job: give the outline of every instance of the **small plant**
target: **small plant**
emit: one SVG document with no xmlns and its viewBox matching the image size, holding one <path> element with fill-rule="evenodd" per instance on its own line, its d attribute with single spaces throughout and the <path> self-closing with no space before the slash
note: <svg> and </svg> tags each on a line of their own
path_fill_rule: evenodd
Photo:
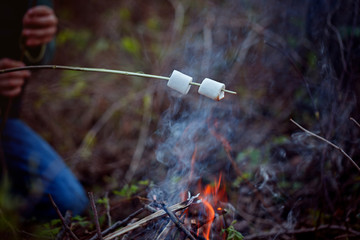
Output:
<svg viewBox="0 0 360 240">
<path fill-rule="evenodd" d="M 113 191 L 114 194 L 120 196 L 129 198 L 130 197 L 138 192 L 142 188 L 140 187 L 145 187 L 149 185 L 151 183 L 147 180 L 142 180 L 144 181 L 138 181 L 137 183 L 133 184 L 128 184 L 124 185 L 124 186 L 120 191 L 116 190 Z"/>
<path fill-rule="evenodd" d="M 225 229 L 222 229 L 222 233 L 225 233 L 226 231 L 227 236 L 226 240 L 243 240 L 244 238 L 242 234 L 235 229 L 233 225 L 237 222 L 235 221 L 233 221 L 229 227 Z"/>
</svg>

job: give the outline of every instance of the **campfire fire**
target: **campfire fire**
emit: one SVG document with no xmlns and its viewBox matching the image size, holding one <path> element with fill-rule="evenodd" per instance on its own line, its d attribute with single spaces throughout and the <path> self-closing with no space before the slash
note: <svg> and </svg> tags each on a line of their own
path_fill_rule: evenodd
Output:
<svg viewBox="0 0 360 240">
<path fill-rule="evenodd" d="M 187 214 L 190 221 L 191 227 L 198 237 L 202 237 L 207 240 L 211 239 L 211 230 L 215 219 L 220 217 L 224 213 L 223 209 L 220 204 L 227 201 L 226 197 L 225 188 L 221 186 L 222 173 L 220 174 L 217 180 L 212 184 L 208 184 L 203 187 L 201 182 L 198 183 L 197 189 L 200 193 L 199 200 L 200 198 L 199 204 L 194 204 L 189 207 Z M 216 221 L 216 224 L 220 224 L 220 226 L 213 226 L 217 229 L 221 229 L 225 226 L 222 221 Z M 222 238 L 225 239 L 225 236 Z"/>
</svg>

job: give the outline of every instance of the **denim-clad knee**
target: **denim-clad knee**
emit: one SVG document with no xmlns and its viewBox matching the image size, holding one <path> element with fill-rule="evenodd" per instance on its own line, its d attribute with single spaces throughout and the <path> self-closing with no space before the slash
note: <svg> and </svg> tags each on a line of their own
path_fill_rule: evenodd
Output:
<svg viewBox="0 0 360 240">
<path fill-rule="evenodd" d="M 13 188 L 14 194 L 20 196 L 26 200 L 27 206 L 25 211 L 25 215 L 32 215 L 49 218 L 56 217 L 55 211 L 52 208 L 48 195 L 51 194 L 56 204 L 63 213 L 67 210 L 71 210 L 74 215 L 79 214 L 87 207 L 88 201 L 84 189 L 74 175 L 59 156 L 50 145 L 24 123 L 18 119 L 9 119 L 6 123 L 2 136 L 2 142 L 4 154 Z"/>
</svg>

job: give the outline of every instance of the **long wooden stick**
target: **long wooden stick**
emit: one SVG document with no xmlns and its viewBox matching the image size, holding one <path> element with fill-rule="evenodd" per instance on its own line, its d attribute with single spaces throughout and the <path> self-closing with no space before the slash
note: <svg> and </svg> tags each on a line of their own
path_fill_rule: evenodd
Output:
<svg viewBox="0 0 360 240">
<path fill-rule="evenodd" d="M 104 237 L 104 240 L 109 240 L 124 234 L 128 232 L 136 229 L 142 226 L 155 219 L 163 216 L 168 214 L 162 209 L 156 212 L 141 219 L 140 220 L 129 225 Z M 169 207 L 168 210 L 172 212 L 176 212 L 183 209 L 187 208 L 193 202 L 191 201 L 183 201 L 185 202 L 178 203 Z"/>
<path fill-rule="evenodd" d="M 70 70 L 75 71 L 94 72 L 107 73 L 124 75 L 140 77 L 151 78 L 159 79 L 164 80 L 169 80 L 169 77 L 142 73 L 138 72 L 135 72 L 116 70 L 100 68 L 77 67 L 72 66 L 50 65 L 34 65 L 32 66 L 28 66 L 13 68 L 4 69 L 0 69 L 0 74 L 12 72 L 16 71 L 29 70 L 51 69 L 52 70 Z M 227 93 L 235 95 L 238 94 L 234 91 L 231 91 L 226 89 L 222 90 Z M 196 82 L 190 82 L 189 84 L 191 85 L 200 86 L 200 84 Z"/>
<path fill-rule="evenodd" d="M 289 120 L 302 130 L 308 134 L 321 140 L 338 150 L 348 159 L 349 159 L 351 163 L 355 166 L 355 167 L 360 173 L 360 168 L 355 162 L 343 149 L 326 139 L 306 129 L 300 125 L 292 119 Z"/>
</svg>

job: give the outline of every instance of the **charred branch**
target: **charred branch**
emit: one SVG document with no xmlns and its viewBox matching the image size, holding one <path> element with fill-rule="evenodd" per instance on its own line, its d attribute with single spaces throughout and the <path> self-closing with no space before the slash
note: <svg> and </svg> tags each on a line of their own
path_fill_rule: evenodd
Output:
<svg viewBox="0 0 360 240">
<path fill-rule="evenodd" d="M 172 222 L 174 222 L 177 227 L 183 232 L 192 240 L 196 240 L 196 239 L 191 233 L 180 221 L 176 215 L 165 206 L 165 204 L 160 204 L 160 205 L 162 208 L 167 214 L 170 218 Z"/>
</svg>

